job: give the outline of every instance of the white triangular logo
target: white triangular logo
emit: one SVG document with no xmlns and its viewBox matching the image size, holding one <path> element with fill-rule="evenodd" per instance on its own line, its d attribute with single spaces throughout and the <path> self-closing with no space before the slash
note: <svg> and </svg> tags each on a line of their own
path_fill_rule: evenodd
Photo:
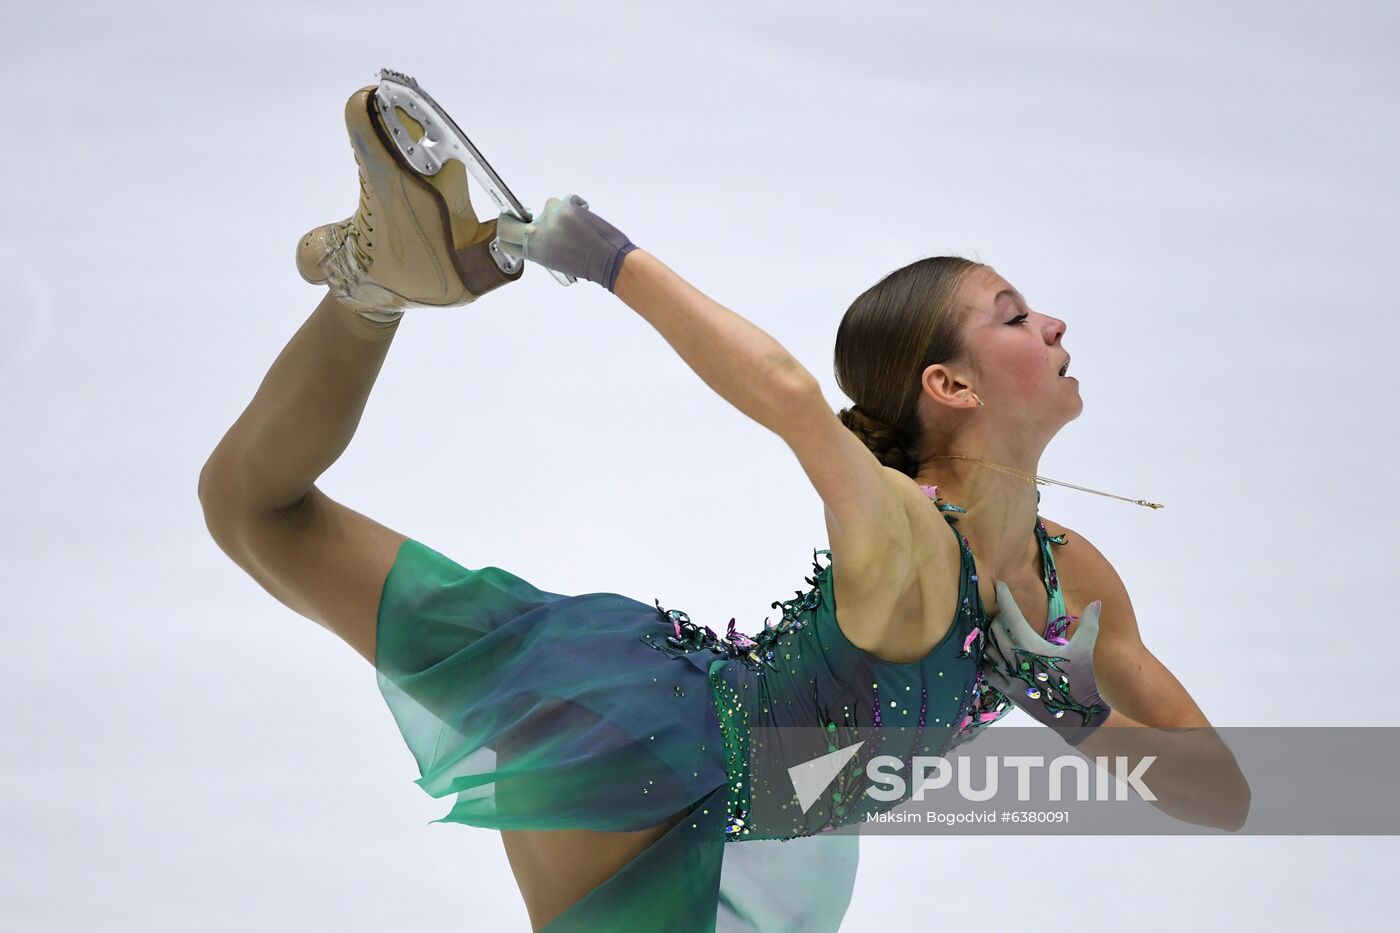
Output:
<svg viewBox="0 0 1400 933">
<path fill-rule="evenodd" d="M 788 772 L 803 813 L 817 800 L 864 743 L 863 740 L 850 746 L 823 755 L 789 768 Z"/>
</svg>

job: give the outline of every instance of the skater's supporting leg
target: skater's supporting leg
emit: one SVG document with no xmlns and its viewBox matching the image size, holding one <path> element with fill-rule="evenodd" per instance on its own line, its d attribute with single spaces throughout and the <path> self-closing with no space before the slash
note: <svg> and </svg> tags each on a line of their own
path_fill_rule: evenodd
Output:
<svg viewBox="0 0 1400 933">
<path fill-rule="evenodd" d="M 582 830 L 538 831 L 501 831 L 508 859 L 526 905 L 533 929 L 539 930 L 621 869 L 664 835 L 686 812 L 681 811 L 662 824 L 633 832 L 602 832 Z"/>
</svg>

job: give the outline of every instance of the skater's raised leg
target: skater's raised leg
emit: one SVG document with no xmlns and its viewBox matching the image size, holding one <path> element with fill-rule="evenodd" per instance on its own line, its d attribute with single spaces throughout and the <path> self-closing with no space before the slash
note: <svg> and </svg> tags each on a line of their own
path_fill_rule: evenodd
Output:
<svg viewBox="0 0 1400 933">
<path fill-rule="evenodd" d="M 461 163 L 447 162 L 433 179 L 426 179 L 400 158 L 375 111 L 373 87 L 351 96 L 344 113 L 359 170 L 360 204 L 351 218 L 312 229 L 297 245 L 297 266 L 304 279 L 330 288 L 276 358 L 252 399 L 209 456 L 199 479 L 199 493 L 208 530 L 222 549 L 280 602 L 334 632 L 372 665 L 376 662 L 377 615 L 383 586 L 406 536 L 330 498 L 314 484 L 347 448 L 407 308 L 463 305 L 521 275 L 503 273 L 487 251 L 497 219 L 480 222 L 472 211 Z M 625 866 L 675 824 L 678 814 L 665 823 L 635 832 L 553 831 L 502 831 L 504 845 L 533 926 L 538 929 Z M 409 113 L 398 113 L 400 125 L 415 133 L 425 130 Z"/>
<path fill-rule="evenodd" d="M 507 275 L 490 259 L 485 246 L 494 236 L 495 218 L 482 224 L 473 211 L 460 162 L 449 161 L 430 179 L 415 169 L 390 139 L 379 111 L 375 85 L 352 93 L 344 107 L 344 119 L 358 171 L 358 207 L 347 220 L 319 226 L 301 238 L 296 251 L 297 270 L 308 282 L 328 284 L 330 291 L 277 358 L 250 403 L 215 448 L 200 475 L 199 492 L 209 529 L 222 548 L 277 599 L 337 633 L 368 660 L 374 660 L 374 613 L 379 589 L 403 536 L 327 498 L 313 483 L 348 446 L 405 308 L 463 305 L 522 274 Z M 398 132 L 423 130 L 409 115 L 397 119 Z"/>
</svg>

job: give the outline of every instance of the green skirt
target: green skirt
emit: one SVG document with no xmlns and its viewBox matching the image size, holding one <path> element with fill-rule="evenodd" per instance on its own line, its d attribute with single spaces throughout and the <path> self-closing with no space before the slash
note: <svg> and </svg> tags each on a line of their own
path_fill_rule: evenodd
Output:
<svg viewBox="0 0 1400 933">
<path fill-rule="evenodd" d="M 673 933 L 708 933 L 715 930 L 836 930 L 849 900 L 858 854 L 856 835 L 832 835 L 790 840 L 725 841 L 727 774 L 722 739 L 709 680 L 710 657 L 702 652 L 675 658 L 653 649 L 640 636 L 658 627 L 658 608 L 615 593 L 560 594 L 547 592 L 498 567 L 466 568 L 416 540 L 405 539 L 384 584 L 377 619 L 376 671 L 379 688 L 420 771 L 416 783 L 433 798 L 455 797 L 450 812 L 438 820 L 495 829 L 635 831 L 685 814 L 668 832 L 548 926 L 550 932 L 661 929 Z"/>
</svg>

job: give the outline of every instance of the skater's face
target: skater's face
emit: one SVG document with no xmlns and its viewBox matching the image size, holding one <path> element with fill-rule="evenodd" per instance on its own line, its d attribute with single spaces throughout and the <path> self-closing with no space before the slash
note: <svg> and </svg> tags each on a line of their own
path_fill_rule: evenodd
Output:
<svg viewBox="0 0 1400 933">
<path fill-rule="evenodd" d="M 984 402 L 983 412 L 997 411 L 996 419 L 1042 426 L 1051 419 L 1062 425 L 1083 410 L 1076 378 L 1058 375 L 1069 355 L 1061 343 L 1067 326 L 1063 320 L 1031 308 L 1025 297 L 991 267 L 978 266 L 961 277 L 954 303 L 961 310 L 966 350 L 962 359 L 931 368 L 947 370 L 936 375 L 935 393 L 962 406 L 975 401 L 973 394 Z"/>
</svg>

